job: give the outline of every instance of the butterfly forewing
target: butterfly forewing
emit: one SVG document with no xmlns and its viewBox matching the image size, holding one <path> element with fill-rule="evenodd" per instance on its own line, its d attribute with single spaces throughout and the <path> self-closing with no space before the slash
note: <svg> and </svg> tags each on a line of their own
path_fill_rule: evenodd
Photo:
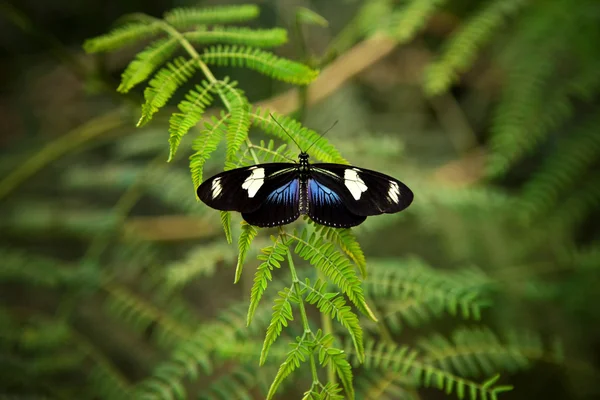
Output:
<svg viewBox="0 0 600 400">
<path fill-rule="evenodd" d="M 226 171 L 211 178 L 198 187 L 197 193 L 200 199 L 212 208 L 224 211 L 240 211 L 244 220 L 252 225 L 263 227 L 282 225 L 292 222 L 299 217 L 300 185 L 296 164 L 287 163 L 272 163 Z"/>
<path fill-rule="evenodd" d="M 311 164 L 311 177 L 323 186 L 336 193 L 349 212 L 357 216 L 369 216 L 387 213 L 395 213 L 401 211 L 410 205 L 413 199 L 413 192 L 401 182 L 387 175 L 374 171 L 361 168 L 338 164 L 319 164 Z"/>
</svg>

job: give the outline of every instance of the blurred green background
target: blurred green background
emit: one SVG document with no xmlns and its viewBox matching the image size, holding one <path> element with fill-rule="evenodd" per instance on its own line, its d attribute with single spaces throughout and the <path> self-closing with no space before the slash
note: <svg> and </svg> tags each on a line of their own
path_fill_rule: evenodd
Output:
<svg viewBox="0 0 600 400">
<path fill-rule="evenodd" d="M 365 252 L 369 274 L 364 287 L 382 322 L 378 325 L 361 318 L 369 343 L 408 345 L 423 352 L 423 361 L 480 382 L 498 372 L 502 383 L 516 386 L 501 399 L 600 399 L 600 291 L 600 1 L 524 0 L 300 1 L 260 0 L 261 16 L 248 25 L 257 28 L 283 27 L 289 30 L 289 42 L 273 51 L 283 57 L 319 65 L 328 78 L 313 85 L 303 114 L 277 96 L 298 101 L 290 86 L 242 68 L 211 68 L 216 75 L 233 77 L 251 101 L 299 117 L 306 126 L 321 132 L 340 121 L 326 137 L 351 163 L 398 177 L 415 192 L 415 203 L 402 214 L 373 217 L 354 230 Z M 86 39 L 108 32 L 120 16 L 137 11 L 156 16 L 175 7 L 240 3 L 233 1 L 0 1 L 0 398 L 104 399 L 134 398 L 143 384 L 159 398 L 170 398 L 178 381 L 186 398 L 263 399 L 284 354 L 275 350 L 266 366 L 257 363 L 274 296 L 290 280 L 285 269 L 278 270 L 252 326 L 246 327 L 246 314 L 258 250 L 269 243 L 267 229 L 256 238 L 240 283 L 233 285 L 238 246 L 226 243 L 217 212 L 196 201 L 187 163 L 194 131 L 183 140 L 178 160 L 168 164 L 168 118 L 183 91 L 145 127 L 137 128 L 144 84 L 125 95 L 116 92 L 121 73 L 143 45 L 101 55 L 86 55 L 81 46 Z M 354 370 L 357 398 L 422 399 L 454 398 L 378 361 Z M 180 343 L 195 343 L 198 376 L 181 378 L 168 365 Z M 281 387 L 276 398 L 299 398 L 311 383 L 307 367 Z M 322 14 L 329 26 L 305 25 L 300 36 L 294 22 L 299 6 Z M 456 339 L 445 347 L 448 364 L 426 352 L 438 336 Z M 447 310 L 454 300 L 482 314 L 481 321 Z M 222 170 L 223 152 L 220 148 L 206 166 L 205 177 Z M 280 349 L 300 331 L 298 325 L 285 332 Z M 234 240 L 239 234 L 239 216 L 233 216 Z M 322 322 L 317 312 L 310 312 L 316 327 Z M 310 265 L 300 273 L 312 277 Z M 250 137 L 265 138 L 258 129 Z M 476 301 L 461 294 L 476 293 Z"/>
</svg>

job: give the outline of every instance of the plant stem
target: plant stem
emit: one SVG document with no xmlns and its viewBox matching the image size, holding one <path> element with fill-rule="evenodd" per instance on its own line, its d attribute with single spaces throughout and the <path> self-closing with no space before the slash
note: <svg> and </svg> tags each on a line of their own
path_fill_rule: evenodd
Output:
<svg viewBox="0 0 600 400">
<path fill-rule="evenodd" d="M 309 335 L 314 339 L 314 335 L 310 327 L 304 304 L 303 299 L 301 295 L 300 280 L 298 278 L 291 253 L 288 248 L 287 254 L 288 258 L 288 262 L 290 270 L 292 276 L 293 284 L 294 289 L 298 297 L 299 303 L 299 307 L 304 330 L 304 335 Z M 309 357 L 310 363 L 313 382 L 313 385 L 319 383 L 318 373 L 313 353 L 311 353 Z M 283 228 L 279 227 L 279 231 L 281 236 L 287 236 Z"/>
</svg>

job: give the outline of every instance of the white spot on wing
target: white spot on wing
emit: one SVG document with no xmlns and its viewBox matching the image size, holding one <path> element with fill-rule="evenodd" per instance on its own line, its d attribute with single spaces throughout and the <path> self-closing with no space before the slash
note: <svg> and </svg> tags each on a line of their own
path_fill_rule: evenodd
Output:
<svg viewBox="0 0 600 400">
<path fill-rule="evenodd" d="M 222 189 L 221 178 L 219 177 L 215 179 L 214 179 L 211 186 L 212 191 L 212 195 L 213 199 L 217 198 L 221 193 L 223 188 Z"/>
<path fill-rule="evenodd" d="M 356 169 L 346 169 L 344 175 L 344 181 L 345 185 L 348 189 L 352 195 L 355 200 L 359 200 L 363 192 L 367 191 L 367 187 L 362 179 L 359 177 Z"/>
<path fill-rule="evenodd" d="M 250 176 L 246 179 L 242 185 L 242 188 L 248 190 L 248 198 L 253 198 L 256 194 L 264 182 L 265 172 L 264 168 L 258 168 L 255 167 L 251 168 L 252 172 Z"/>
<path fill-rule="evenodd" d="M 399 203 L 400 199 L 400 191 L 399 186 L 396 182 L 390 181 L 390 186 L 388 192 L 388 197 L 395 203 Z"/>
</svg>

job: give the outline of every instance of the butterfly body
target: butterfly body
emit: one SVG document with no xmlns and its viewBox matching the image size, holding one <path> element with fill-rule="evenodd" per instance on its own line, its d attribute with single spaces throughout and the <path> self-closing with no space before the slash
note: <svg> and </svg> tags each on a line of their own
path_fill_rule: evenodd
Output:
<svg viewBox="0 0 600 400">
<path fill-rule="evenodd" d="M 226 171 L 211 177 L 200 185 L 197 190 L 198 197 L 210 207 L 224 211 L 238 211 L 249 224 L 262 227 L 268 227 L 289 224 L 302 215 L 307 215 L 315 222 L 323 225 L 341 228 L 356 226 L 363 222 L 368 216 L 401 211 L 410 205 L 413 199 L 413 194 L 409 188 L 401 182 L 391 177 L 378 172 L 341 164 L 318 163 L 314 164 L 309 163 L 308 154 L 301 152 L 298 163 L 268 163 Z"/>
</svg>

